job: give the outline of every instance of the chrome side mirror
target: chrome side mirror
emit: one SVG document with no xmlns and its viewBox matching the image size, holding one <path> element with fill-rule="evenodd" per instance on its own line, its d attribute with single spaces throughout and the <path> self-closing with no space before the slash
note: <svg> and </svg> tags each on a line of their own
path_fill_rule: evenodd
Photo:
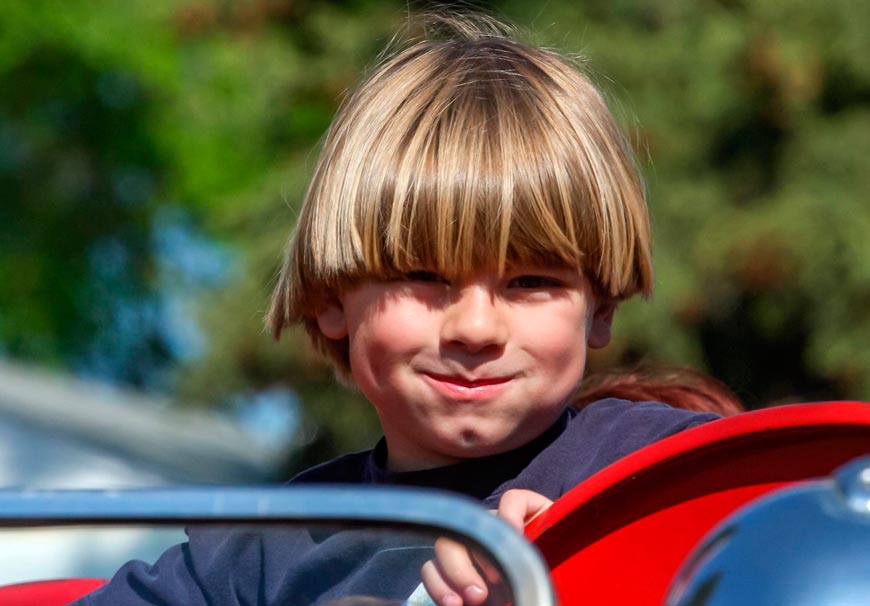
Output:
<svg viewBox="0 0 870 606">
<path fill-rule="evenodd" d="M 838 469 L 831 479 L 811 482 L 783 489 L 750 504 L 724 520 L 702 542 L 689 557 L 673 583 L 666 602 L 670 606 L 741 606 L 749 604 L 779 606 L 870 606 L 870 456 L 854 460 Z"/>
<path fill-rule="evenodd" d="M 282 532 L 300 527 L 326 533 L 364 530 L 359 536 L 370 537 L 372 533 L 393 533 L 393 540 L 409 540 L 431 545 L 436 537 L 447 536 L 464 543 L 497 571 L 506 601 L 518 606 L 554 606 L 555 600 L 546 565 L 533 546 L 507 524 L 472 501 L 455 495 L 417 489 L 299 485 L 290 487 L 153 489 L 118 491 L 0 491 L 0 557 L 20 558 L 13 546 L 2 544 L 12 530 L 19 541 L 22 529 L 101 529 L 137 526 L 159 527 L 200 525 L 220 529 L 244 526 L 245 532 Z M 42 579 L 37 561 L 33 577 L 20 581 Z"/>
</svg>

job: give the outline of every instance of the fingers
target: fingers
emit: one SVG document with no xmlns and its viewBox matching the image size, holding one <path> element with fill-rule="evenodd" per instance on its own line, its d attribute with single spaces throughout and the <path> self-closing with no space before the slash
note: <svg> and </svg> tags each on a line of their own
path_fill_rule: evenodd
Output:
<svg viewBox="0 0 870 606">
<path fill-rule="evenodd" d="M 433 560 L 428 560 L 421 569 L 421 576 L 424 587 L 434 603 L 440 606 L 463 606 L 463 599 L 444 581 Z"/>
<path fill-rule="evenodd" d="M 451 539 L 441 537 L 435 541 L 435 558 L 424 565 L 421 570 L 423 584 L 432 600 L 439 606 L 480 606 L 491 593 L 498 599 L 500 590 L 504 592 L 498 571 L 482 558 L 476 558 L 467 547 Z M 521 533 L 526 523 L 533 519 L 552 505 L 552 501 L 546 497 L 533 491 L 521 489 L 513 489 L 505 492 L 500 499 L 497 513 Z M 487 575 L 485 580 L 480 574 Z"/>
<path fill-rule="evenodd" d="M 431 598 L 440 606 L 476 606 L 484 602 L 488 594 L 486 584 L 475 566 L 468 548 L 452 539 L 441 537 L 435 541 L 435 559 L 428 562 L 421 569 L 422 581 Z"/>
<path fill-rule="evenodd" d="M 510 489 L 503 494 L 499 502 L 498 515 L 507 521 L 521 533 L 526 524 L 551 506 L 553 502 L 548 498 L 531 490 L 519 489 Z"/>
</svg>

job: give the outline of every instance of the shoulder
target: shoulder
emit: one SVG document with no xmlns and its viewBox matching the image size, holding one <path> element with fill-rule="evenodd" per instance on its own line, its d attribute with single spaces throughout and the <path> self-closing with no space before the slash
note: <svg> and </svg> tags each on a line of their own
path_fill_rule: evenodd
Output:
<svg viewBox="0 0 870 606">
<path fill-rule="evenodd" d="M 608 443 L 616 451 L 622 455 L 627 454 L 644 446 L 689 428 L 718 419 L 718 415 L 675 408 L 660 402 L 633 402 L 613 398 L 609 398 L 592 403 L 577 412 L 568 425 L 572 431 L 581 433 L 600 442 Z"/>
<path fill-rule="evenodd" d="M 366 481 L 367 471 L 371 463 L 372 450 L 365 450 L 344 455 L 332 460 L 307 469 L 294 476 L 289 482 L 294 483 L 361 483 Z"/>
<path fill-rule="evenodd" d="M 684 409 L 676 408 L 662 402 L 648 401 L 635 402 L 616 398 L 607 398 L 589 404 L 576 412 L 575 419 L 581 419 L 587 422 L 612 422 L 616 420 L 623 423 L 627 420 L 638 420 L 642 419 L 658 423 L 682 423 L 688 426 L 696 425 L 720 418 L 716 413 L 703 413 Z"/>
<path fill-rule="evenodd" d="M 633 402 L 617 399 L 604 399 L 591 404 L 578 411 L 568 409 L 569 418 L 565 428 L 516 478 L 504 484 L 483 503 L 488 506 L 495 506 L 503 493 L 509 488 L 523 488 L 535 491 L 555 500 L 582 481 L 619 459 L 659 440 L 694 426 L 718 419 L 718 415 L 677 409 L 658 402 Z"/>
</svg>

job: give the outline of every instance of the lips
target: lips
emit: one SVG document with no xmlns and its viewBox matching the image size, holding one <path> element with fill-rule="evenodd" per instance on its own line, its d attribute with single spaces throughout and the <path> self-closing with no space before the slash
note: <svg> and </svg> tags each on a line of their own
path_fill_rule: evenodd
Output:
<svg viewBox="0 0 870 606">
<path fill-rule="evenodd" d="M 462 376 L 425 373 L 424 377 L 430 385 L 444 396 L 466 400 L 491 398 L 499 393 L 514 379 L 510 376 L 502 377 L 486 377 L 471 379 Z"/>
</svg>

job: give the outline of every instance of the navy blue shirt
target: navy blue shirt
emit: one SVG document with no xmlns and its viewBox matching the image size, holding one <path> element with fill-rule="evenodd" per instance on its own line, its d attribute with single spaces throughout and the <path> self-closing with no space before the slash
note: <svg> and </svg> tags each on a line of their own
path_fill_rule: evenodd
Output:
<svg viewBox="0 0 870 606">
<path fill-rule="evenodd" d="M 297 530 L 191 529 L 188 542 L 169 548 L 153 566 L 137 560 L 124 565 L 107 585 L 75 603 L 81 605 L 167 606 L 183 604 L 191 606 L 306 605 L 325 604 L 347 595 L 375 596 L 403 601 L 419 583 L 419 566 L 432 557 L 431 546 L 412 541 L 400 544 L 370 531 L 359 530 L 320 534 Z M 510 488 L 531 489 L 554 500 L 596 472 L 629 453 L 685 429 L 718 418 L 713 414 L 691 412 L 652 402 L 634 403 L 608 398 L 577 411 L 569 409 L 540 437 L 513 451 L 428 470 L 396 473 L 386 470 L 387 446 L 382 439 L 374 449 L 344 456 L 302 472 L 290 483 L 336 483 L 400 485 L 445 489 L 479 499 L 485 507 L 495 508 L 502 494 Z"/>
</svg>

